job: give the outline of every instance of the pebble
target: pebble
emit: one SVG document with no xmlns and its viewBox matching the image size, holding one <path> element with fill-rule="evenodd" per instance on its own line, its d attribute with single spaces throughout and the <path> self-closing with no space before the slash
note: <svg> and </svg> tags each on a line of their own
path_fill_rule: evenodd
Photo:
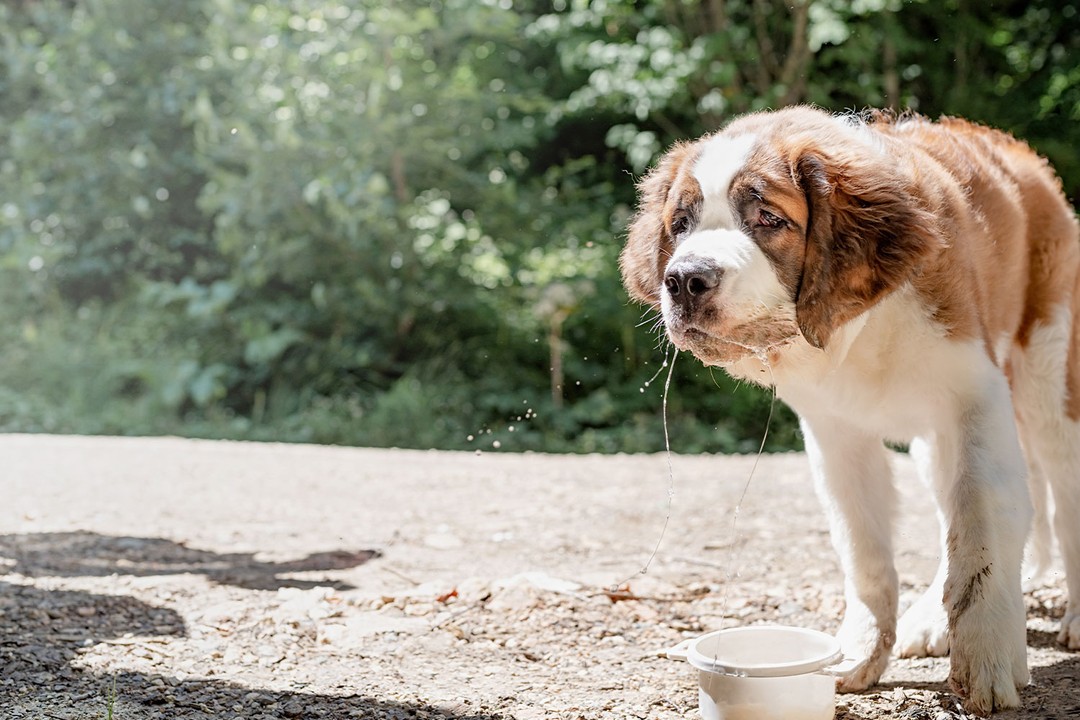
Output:
<svg viewBox="0 0 1080 720">
<path fill-rule="evenodd" d="M 267 693 L 257 692 L 251 692 L 244 696 L 244 700 L 249 703 L 256 703 L 263 706 L 271 704 L 275 702 L 275 698 Z"/>
<path fill-rule="evenodd" d="M 463 546 L 463 541 L 455 534 L 448 532 L 440 532 L 427 535 L 423 541 L 426 546 L 433 549 L 446 550 L 459 548 Z"/>
</svg>

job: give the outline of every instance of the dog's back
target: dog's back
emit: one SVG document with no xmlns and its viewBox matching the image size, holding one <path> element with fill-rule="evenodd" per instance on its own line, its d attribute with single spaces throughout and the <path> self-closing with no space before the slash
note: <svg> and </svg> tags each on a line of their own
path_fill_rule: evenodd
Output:
<svg viewBox="0 0 1080 720">
<path fill-rule="evenodd" d="M 1059 322 L 1062 310 L 1075 314 L 1080 264 L 1080 228 L 1062 190 L 1061 183 L 1046 161 L 1026 144 L 1005 133 L 958 119 L 947 118 L 934 122 L 915 116 L 870 125 L 898 154 L 917 153 L 923 201 L 940 222 L 952 225 L 942 228 L 944 237 L 960 238 L 915 280 L 930 294 L 940 322 L 954 334 L 981 337 L 1000 366 L 1009 366 L 1013 346 L 1021 352 L 1030 345 L 1035 330 Z M 1070 416 L 1080 419 L 1080 363 L 1069 363 L 1078 370 L 1069 374 Z M 930 178 L 939 167 L 946 175 Z"/>
</svg>

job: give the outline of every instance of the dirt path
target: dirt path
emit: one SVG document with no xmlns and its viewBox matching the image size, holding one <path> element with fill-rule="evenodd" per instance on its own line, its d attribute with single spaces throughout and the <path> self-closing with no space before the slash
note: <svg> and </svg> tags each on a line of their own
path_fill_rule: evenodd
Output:
<svg viewBox="0 0 1080 720">
<path fill-rule="evenodd" d="M 731 513 L 754 462 L 750 457 L 675 457 L 671 523 L 647 574 L 640 573 L 665 523 L 669 484 L 664 456 L 583 457 L 372 450 L 178 440 L 0 436 L 5 501 L 0 507 L 0 718 L 106 719 L 115 683 L 114 719 L 243 718 L 675 719 L 697 717 L 695 675 L 688 666 L 660 658 L 656 651 L 722 623 L 783 622 L 834 631 L 842 607 L 837 567 L 801 455 L 765 456 L 757 469 L 733 539 Z M 1025 692 L 1026 709 L 1001 718 L 1065 718 L 1080 714 L 1079 657 L 1056 650 L 1051 632 L 1065 604 L 1060 580 L 1030 596 L 1029 645 L 1035 683 Z M 879 690 L 842 698 L 838 717 L 944 720 L 960 716 L 945 686 L 945 660 L 895 661 Z M 935 523 L 906 458 L 896 459 L 907 502 L 898 541 L 906 603 L 932 576 Z"/>
</svg>

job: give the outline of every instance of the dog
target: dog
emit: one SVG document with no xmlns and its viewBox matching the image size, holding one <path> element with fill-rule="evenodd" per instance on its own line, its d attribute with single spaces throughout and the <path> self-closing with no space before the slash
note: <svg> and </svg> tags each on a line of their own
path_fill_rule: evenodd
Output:
<svg viewBox="0 0 1080 720">
<path fill-rule="evenodd" d="M 672 146 L 638 184 L 638 205 L 619 259 L 623 282 L 631 297 L 660 311 L 667 336 L 675 347 L 740 379 L 771 387 L 798 414 L 812 473 L 844 572 L 846 608 L 838 633 L 845 655 L 858 660 L 839 688 L 855 692 L 877 683 L 894 649 L 900 656 L 950 656 L 950 685 L 971 712 L 983 715 L 1020 705 L 1019 690 L 1029 682 L 1021 569 L 1029 526 L 1048 524 L 1048 486 L 1056 509 L 1055 528 L 1066 569 L 1069 599 L 1058 640 L 1073 650 L 1080 646 L 1080 454 L 1080 227 L 1055 173 L 1028 145 L 1005 133 L 959 119 L 879 112 L 837 116 L 812 107 L 799 106 L 736 117 L 719 132 Z M 942 531 L 941 566 L 928 592 L 898 620 L 898 579 L 893 560 L 892 535 L 896 498 L 885 441 L 905 443 L 936 503 Z M 1050 531 L 1035 532 L 1035 555 L 1043 564 L 1049 556 Z"/>
</svg>

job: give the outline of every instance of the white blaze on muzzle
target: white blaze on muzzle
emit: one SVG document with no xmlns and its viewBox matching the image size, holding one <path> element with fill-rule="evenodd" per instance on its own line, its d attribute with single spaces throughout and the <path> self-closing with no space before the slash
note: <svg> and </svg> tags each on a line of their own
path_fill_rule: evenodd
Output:
<svg viewBox="0 0 1080 720">
<path fill-rule="evenodd" d="M 760 315 L 792 301 L 770 262 L 754 241 L 739 230 L 706 230 L 694 233 L 679 245 L 665 269 L 665 278 L 668 270 L 691 266 L 714 266 L 719 272 L 719 284 L 711 300 L 722 304 L 728 313 L 742 315 L 747 319 Z M 666 286 L 662 295 L 662 306 L 666 312 L 672 308 L 672 298 Z"/>
</svg>

